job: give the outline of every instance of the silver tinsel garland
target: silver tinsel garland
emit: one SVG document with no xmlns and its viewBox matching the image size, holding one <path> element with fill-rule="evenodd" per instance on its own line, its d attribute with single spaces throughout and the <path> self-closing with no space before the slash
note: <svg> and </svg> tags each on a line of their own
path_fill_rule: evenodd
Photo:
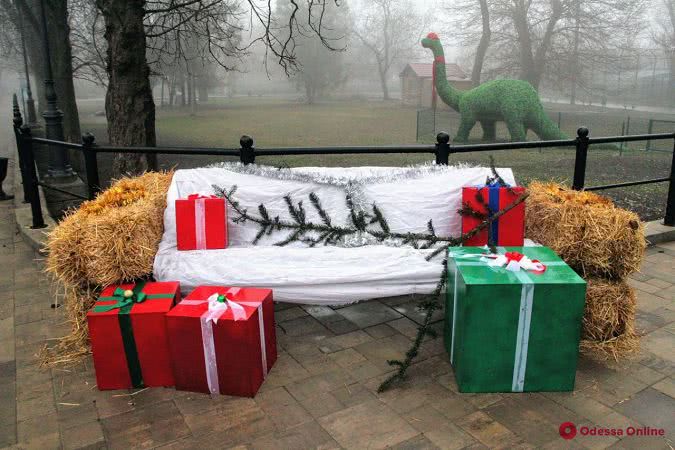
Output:
<svg viewBox="0 0 675 450">
<path fill-rule="evenodd" d="M 355 174 L 336 176 L 321 172 L 305 171 L 301 168 L 292 169 L 253 164 L 245 165 L 239 162 L 220 162 L 207 167 L 212 168 L 220 168 L 237 173 L 287 181 L 293 181 L 311 184 L 326 185 L 342 188 L 347 196 L 351 199 L 357 210 L 366 211 L 371 208 L 363 192 L 363 187 L 370 184 L 396 182 L 413 179 L 418 179 L 430 175 L 440 174 L 459 169 L 474 167 L 468 164 L 459 164 L 454 166 L 438 165 L 431 163 L 424 163 L 402 167 L 390 167 L 391 171 L 380 175 L 359 176 Z"/>
</svg>

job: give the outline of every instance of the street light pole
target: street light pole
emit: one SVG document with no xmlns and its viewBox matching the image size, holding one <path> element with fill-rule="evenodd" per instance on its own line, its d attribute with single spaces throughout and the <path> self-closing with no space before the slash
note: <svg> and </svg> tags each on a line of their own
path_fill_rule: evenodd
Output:
<svg viewBox="0 0 675 450">
<path fill-rule="evenodd" d="M 42 37 L 45 59 L 45 92 L 46 106 L 42 115 L 45 121 L 46 137 L 51 140 L 64 141 L 63 120 L 63 112 L 58 109 L 57 102 L 57 95 L 55 90 L 51 62 L 51 58 L 48 39 L 46 15 L 45 10 L 44 0 L 40 0 L 41 18 L 43 33 Z M 57 146 L 49 146 L 49 159 L 48 176 L 56 178 L 69 177 L 75 175 L 70 164 L 68 155 L 65 148 Z"/>
<path fill-rule="evenodd" d="M 36 119 L 36 113 L 34 100 L 32 94 L 28 64 L 28 60 L 25 43 L 25 32 L 22 14 L 23 13 L 19 12 L 20 30 L 22 50 L 26 83 L 26 92 L 27 96 L 26 103 L 27 126 L 34 127 L 38 126 Z"/>
</svg>

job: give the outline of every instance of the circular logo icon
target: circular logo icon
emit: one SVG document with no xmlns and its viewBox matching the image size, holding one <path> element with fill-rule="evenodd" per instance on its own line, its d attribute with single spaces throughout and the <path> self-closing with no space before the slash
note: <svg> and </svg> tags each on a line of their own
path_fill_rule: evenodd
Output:
<svg viewBox="0 0 675 450">
<path fill-rule="evenodd" d="M 560 425 L 559 429 L 559 433 L 562 438 L 568 440 L 572 439 L 576 436 L 577 432 L 576 426 L 571 422 L 565 422 Z"/>
</svg>

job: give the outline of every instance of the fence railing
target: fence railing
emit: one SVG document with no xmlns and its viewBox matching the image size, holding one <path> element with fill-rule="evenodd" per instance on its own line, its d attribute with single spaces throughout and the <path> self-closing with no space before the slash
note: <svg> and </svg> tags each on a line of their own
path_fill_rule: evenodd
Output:
<svg viewBox="0 0 675 450">
<path fill-rule="evenodd" d="M 437 143 L 393 146 L 355 146 L 255 148 L 253 138 L 245 135 L 241 137 L 239 148 L 163 147 L 136 147 L 100 146 L 96 144 L 94 136 L 88 133 L 83 135 L 81 144 L 56 141 L 32 136 L 30 127 L 22 124 L 21 115 L 14 114 L 14 123 L 25 201 L 31 204 L 33 228 L 43 228 L 44 224 L 38 186 L 51 189 L 83 199 L 93 199 L 101 189 L 97 155 L 101 153 L 131 153 L 177 155 L 211 155 L 237 157 L 244 164 L 253 164 L 257 156 L 365 154 L 390 154 L 423 153 L 433 155 L 437 164 L 447 165 L 451 154 L 460 153 L 537 148 L 569 147 L 575 149 L 575 161 L 572 188 L 576 190 L 587 190 L 592 191 L 664 182 L 669 183 L 664 225 L 675 226 L 675 133 L 668 133 L 590 138 L 588 128 L 578 128 L 576 139 L 464 145 L 451 145 L 449 134 L 442 132 L 437 134 Z M 585 187 L 587 155 L 590 145 L 652 140 L 673 140 L 673 157 L 668 177 Z M 35 144 L 46 145 L 50 152 L 59 147 L 81 151 L 84 157 L 88 198 L 50 185 L 39 178 L 36 166 L 34 148 Z"/>
</svg>

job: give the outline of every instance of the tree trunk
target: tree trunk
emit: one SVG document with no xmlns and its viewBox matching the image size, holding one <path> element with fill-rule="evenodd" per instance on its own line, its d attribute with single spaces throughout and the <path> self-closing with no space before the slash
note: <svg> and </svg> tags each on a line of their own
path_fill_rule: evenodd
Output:
<svg viewBox="0 0 675 450">
<path fill-rule="evenodd" d="M 538 77 L 536 73 L 530 33 L 530 29 L 527 16 L 527 10 L 521 5 L 513 10 L 513 22 L 518 39 L 520 66 L 520 73 L 519 78 L 529 82 L 537 89 L 539 84 Z"/>
<path fill-rule="evenodd" d="M 208 89 L 206 79 L 206 77 L 201 77 L 199 78 L 198 87 L 198 97 L 199 103 L 204 103 L 208 102 Z"/>
<path fill-rule="evenodd" d="M 479 0 L 481 10 L 482 24 L 482 34 L 477 48 L 471 78 L 473 87 L 480 85 L 481 75 L 485 57 L 491 38 L 490 20 L 487 0 Z"/>
<path fill-rule="evenodd" d="M 581 0 L 577 0 L 575 4 L 575 19 L 574 38 L 572 58 L 572 65 L 571 87 L 570 104 L 575 106 L 577 91 L 577 77 L 579 73 L 579 51 L 580 29 Z"/>
<path fill-rule="evenodd" d="M 196 79 L 195 75 L 190 75 L 189 77 L 190 95 L 190 101 L 191 115 L 195 115 L 196 113 L 197 100 L 196 99 L 196 91 L 195 87 Z"/>
<path fill-rule="evenodd" d="M 311 104 L 310 105 L 314 104 L 315 100 L 314 92 L 313 87 L 311 81 L 306 78 L 304 81 L 304 83 L 306 94 L 306 98 L 307 104 Z"/>
<path fill-rule="evenodd" d="M 170 84 L 169 97 L 169 107 L 173 107 L 175 101 L 176 93 L 176 80 L 175 73 L 171 80 Z"/>
<path fill-rule="evenodd" d="M 382 90 L 383 96 L 383 100 L 387 101 L 390 100 L 387 81 L 387 70 L 384 69 L 381 64 L 378 63 L 378 69 Z"/>
<path fill-rule="evenodd" d="M 186 82 L 187 86 L 187 105 L 192 106 L 194 100 L 193 87 L 193 79 L 192 74 L 188 73 Z"/>
<path fill-rule="evenodd" d="M 670 51 L 669 64 L 669 79 L 671 88 L 669 90 L 671 98 L 671 105 L 675 103 L 675 49 Z"/>
<path fill-rule="evenodd" d="M 156 146 L 155 125 L 155 106 L 152 94 L 149 77 L 150 72 L 146 59 L 146 41 L 143 21 L 145 0 L 97 0 L 97 4 L 105 20 L 105 37 L 108 44 L 107 55 L 107 70 L 109 81 L 106 96 L 106 111 L 108 122 L 108 136 L 111 145 L 128 146 Z M 117 176 L 128 174 L 138 174 L 148 169 L 157 169 L 156 156 L 144 158 L 141 154 L 120 153 L 116 155 L 113 165 L 113 174 Z"/>
<path fill-rule="evenodd" d="M 160 99 L 160 107 L 164 107 L 165 80 L 164 76 L 162 76 L 161 79 Z"/>
<path fill-rule="evenodd" d="M 185 76 L 181 74 L 180 82 L 181 84 L 181 106 L 184 107 L 186 106 L 186 95 L 187 91 L 186 86 L 186 78 Z"/>
</svg>

